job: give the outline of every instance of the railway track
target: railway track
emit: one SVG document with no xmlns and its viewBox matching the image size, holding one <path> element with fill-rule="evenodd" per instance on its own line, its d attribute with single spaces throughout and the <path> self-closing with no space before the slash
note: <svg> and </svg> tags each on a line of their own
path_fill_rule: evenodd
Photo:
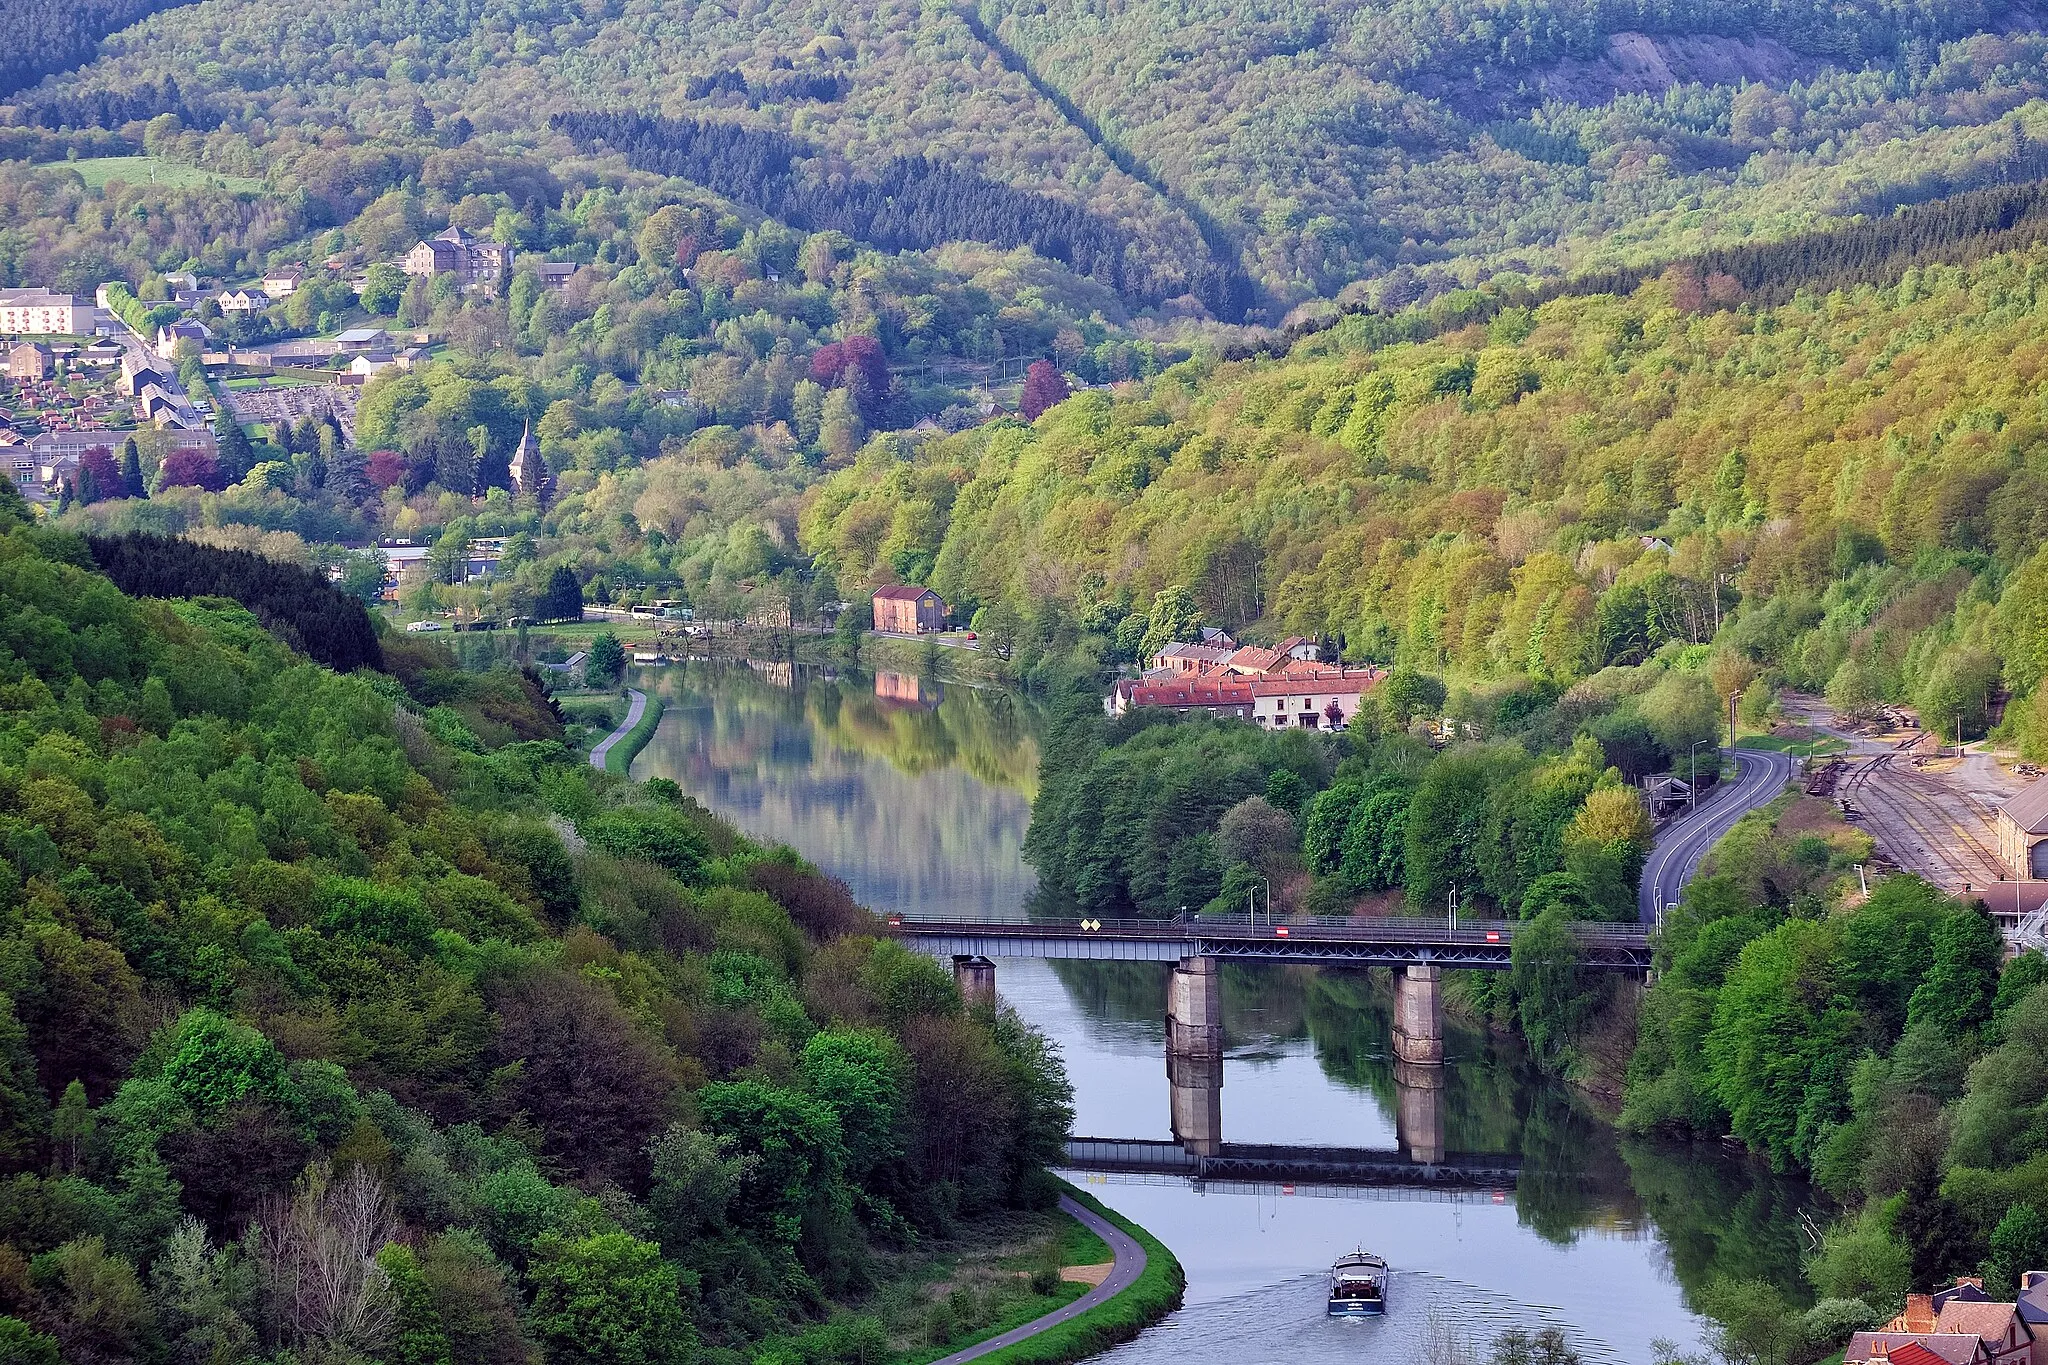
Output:
<svg viewBox="0 0 2048 1365">
<path fill-rule="evenodd" d="M 1929 815 L 1951 796 L 1932 779 L 1896 765 L 1897 754 L 1885 754 L 1853 770 L 1837 788 L 1845 810 L 1863 809 L 1891 828 L 1895 837 L 1887 841 L 1877 829 L 1870 831 L 1901 866 L 1926 873 L 1954 892 L 1968 885 L 1982 885 L 2000 880 L 2003 872 L 1998 858 L 1979 834 L 1942 815 Z M 1897 790 L 1890 790 L 1880 775 L 1896 780 Z M 1918 844 L 1917 851 L 1900 845 Z"/>
</svg>

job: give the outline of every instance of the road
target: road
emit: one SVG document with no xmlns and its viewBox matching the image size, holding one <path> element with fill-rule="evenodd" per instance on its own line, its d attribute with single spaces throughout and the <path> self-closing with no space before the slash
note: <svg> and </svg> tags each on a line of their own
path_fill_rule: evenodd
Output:
<svg viewBox="0 0 2048 1365">
<path fill-rule="evenodd" d="M 647 699 L 643 691 L 628 688 L 629 708 L 622 724 L 592 749 L 589 760 L 592 766 L 603 772 L 606 768 L 606 759 L 613 746 L 624 739 L 640 722 L 645 712 Z"/>
<path fill-rule="evenodd" d="M 1082 1315 L 1134 1284 L 1148 1262 L 1143 1248 L 1121 1229 L 1066 1195 L 1060 1196 L 1059 1207 L 1105 1241 L 1113 1251 L 1114 1265 L 1106 1280 L 1076 1300 L 1048 1314 L 938 1360 L 932 1365 L 962 1365 L 1037 1335 Z"/>
<path fill-rule="evenodd" d="M 1639 916 L 1643 923 L 1654 923 L 1661 908 L 1676 903 L 1708 850 L 1746 813 L 1775 799 L 1794 774 L 1795 760 L 1783 752 L 1737 748 L 1730 751 L 1739 765 L 1736 780 L 1720 785 L 1697 811 L 1672 823 L 1658 835 L 1645 866 L 1639 894 Z"/>
</svg>

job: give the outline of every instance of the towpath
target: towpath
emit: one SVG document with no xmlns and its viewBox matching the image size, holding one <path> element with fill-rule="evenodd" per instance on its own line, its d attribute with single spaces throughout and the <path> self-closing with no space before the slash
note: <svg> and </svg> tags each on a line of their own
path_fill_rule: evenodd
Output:
<svg viewBox="0 0 2048 1365">
<path fill-rule="evenodd" d="M 1142 1247 L 1120 1228 L 1068 1196 L 1062 1194 L 1058 1207 L 1107 1242 L 1114 1256 L 1113 1268 L 1102 1283 L 1077 1299 L 1048 1314 L 938 1360 L 932 1365 L 964 1365 L 1072 1320 L 1130 1287 L 1144 1270 L 1148 1259 Z"/>
</svg>

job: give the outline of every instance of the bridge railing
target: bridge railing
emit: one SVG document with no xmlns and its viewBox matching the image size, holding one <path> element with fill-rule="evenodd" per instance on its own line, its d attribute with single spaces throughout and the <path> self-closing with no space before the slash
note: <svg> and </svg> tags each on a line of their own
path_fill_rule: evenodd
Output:
<svg viewBox="0 0 2048 1365">
<path fill-rule="evenodd" d="M 1460 920 L 1454 925 L 1440 918 L 1384 917 L 1366 920 L 1270 919 L 1262 915 L 1189 915 L 1166 918 L 1096 917 L 1078 916 L 1058 919 L 994 920 L 964 916 L 890 914 L 887 918 L 890 929 L 909 934 L 987 934 L 1010 938 L 1069 938 L 1078 934 L 1123 939 L 1202 938 L 1216 940 L 1265 940 L 1278 937 L 1307 942 L 1509 944 L 1524 922 L 1501 920 Z M 1572 931 L 1584 944 L 1636 947 L 1648 943 L 1649 929 L 1636 923 L 1582 922 L 1572 925 Z"/>
</svg>

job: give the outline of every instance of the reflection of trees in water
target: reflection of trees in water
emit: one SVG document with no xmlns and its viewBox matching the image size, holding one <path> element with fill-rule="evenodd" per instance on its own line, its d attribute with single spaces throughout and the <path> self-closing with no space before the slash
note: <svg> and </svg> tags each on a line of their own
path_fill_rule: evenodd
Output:
<svg viewBox="0 0 2048 1365">
<path fill-rule="evenodd" d="M 1766 1280 L 1799 1304 L 1811 1303 L 1812 1293 L 1802 1274 L 1801 1209 L 1815 1203 L 1811 1187 L 1772 1173 L 1763 1162 L 1719 1146 L 1623 1138 L 1618 1146 L 1635 1190 L 1668 1249 L 1673 1271 L 1689 1300 L 1715 1279 Z"/>
<path fill-rule="evenodd" d="M 1164 1014 L 1166 999 L 1166 978 L 1171 964 L 1160 962 L 1136 962 L 1052 960 L 1047 964 L 1083 1016 L 1099 1022 L 1152 1025 L 1164 1045 Z"/>
<path fill-rule="evenodd" d="M 676 705 L 709 707 L 717 700 L 715 738 L 722 742 L 781 743 L 800 732 L 807 744 L 814 735 L 843 750 L 883 758 L 902 773 L 914 777 L 956 765 L 987 784 L 1011 788 L 1030 798 L 1036 794 L 1039 717 L 1029 701 L 1010 691 L 952 688 L 936 709 L 892 704 L 875 697 L 867 680 L 798 676 L 796 688 L 780 687 L 741 665 L 694 663 L 636 676 L 635 683 Z M 761 729 L 762 720 L 782 722 L 770 730 Z"/>
<path fill-rule="evenodd" d="M 1013 692 L 952 687 L 935 709 L 894 704 L 876 698 L 864 683 L 818 683 L 808 689 L 812 718 L 819 735 L 843 748 L 882 757 L 911 776 L 956 764 L 985 782 L 1020 790 L 1027 798 L 1036 796 L 1038 759 L 1037 718 L 1029 704 Z"/>
</svg>

